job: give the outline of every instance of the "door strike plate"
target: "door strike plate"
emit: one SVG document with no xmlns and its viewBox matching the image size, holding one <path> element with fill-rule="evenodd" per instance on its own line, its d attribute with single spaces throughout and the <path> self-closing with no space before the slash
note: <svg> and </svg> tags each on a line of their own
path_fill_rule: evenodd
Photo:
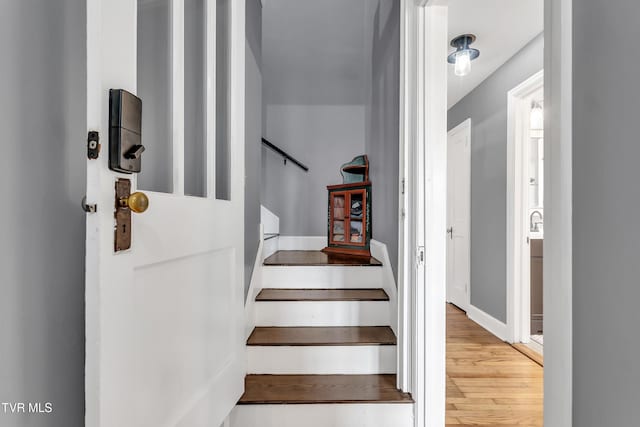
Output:
<svg viewBox="0 0 640 427">
<path fill-rule="evenodd" d="M 127 206 L 122 204 L 120 200 L 125 200 L 129 198 L 131 190 L 131 181 L 127 179 L 117 179 L 115 186 L 115 252 L 127 250 L 131 248 L 131 209 Z"/>
<path fill-rule="evenodd" d="M 95 131 L 89 131 L 87 141 L 87 155 L 88 159 L 93 160 L 98 159 L 101 147 L 99 140 L 99 133 Z"/>
</svg>

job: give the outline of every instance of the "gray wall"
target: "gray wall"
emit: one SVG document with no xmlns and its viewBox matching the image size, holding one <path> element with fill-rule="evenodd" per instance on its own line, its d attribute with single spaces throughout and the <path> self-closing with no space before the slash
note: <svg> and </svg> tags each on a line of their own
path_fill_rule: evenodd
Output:
<svg viewBox="0 0 640 427">
<path fill-rule="evenodd" d="M 372 187 L 373 235 L 376 240 L 386 243 L 393 270 L 397 277 L 398 238 L 399 170 L 399 100 L 400 78 L 399 70 L 400 58 L 400 2 L 392 0 L 379 0 L 373 20 L 371 82 L 370 100 L 367 111 L 367 134 L 365 149 L 370 162 Z"/>
<path fill-rule="evenodd" d="M 448 128 L 451 129 L 471 117 L 471 286 L 471 304 L 501 321 L 506 323 L 506 243 L 507 131 L 507 92 L 543 68 L 544 54 L 543 48 L 544 42 L 542 33 L 532 41 L 474 90 L 449 110 L 448 121 Z"/>
<path fill-rule="evenodd" d="M 640 202 L 640 177 L 637 114 L 640 107 L 640 87 L 637 76 L 640 49 L 637 44 L 619 41 L 636 39 L 640 3 L 628 0 L 606 1 L 584 0 L 573 3 L 573 330 L 573 425 L 583 427 L 637 425 L 640 377 L 638 365 L 640 313 L 637 305 L 640 298 L 638 250 L 640 239 L 640 226 L 637 219 Z"/>
<path fill-rule="evenodd" d="M 0 108 L 0 124 L 3 128 L 0 162 L 0 189 L 3 199 L 0 213 L 2 252 L 0 261 L 0 402 L 52 402 L 53 414 L 9 415 L 0 410 L 0 425 L 4 427 L 74 427 L 83 425 L 84 409 L 84 255 L 85 223 L 80 204 L 85 188 L 86 136 L 85 53 L 86 9 L 84 0 L 1 0 L 0 5 L 0 51 L 3 55 L 0 78 L 5 83 Z"/>
<path fill-rule="evenodd" d="M 246 46 L 245 50 L 246 68 L 246 88 L 245 98 L 246 103 L 245 134 L 245 248 L 244 261 L 245 283 L 245 296 L 248 291 L 260 237 L 260 184 L 262 120 L 262 102 L 261 41 L 262 37 L 261 24 L 262 8 L 260 0 L 247 0 L 246 7 Z"/>
<path fill-rule="evenodd" d="M 332 0 L 325 2 L 302 0 L 292 3 L 286 0 L 267 1 L 263 10 L 263 88 L 265 124 L 264 137 L 309 167 L 308 174 L 291 163 L 284 165 L 282 157 L 264 147 L 262 151 L 262 176 L 261 203 L 280 217 L 280 232 L 284 235 L 326 235 L 327 217 L 327 185 L 342 183 L 339 167 L 365 151 L 365 117 L 367 60 L 368 56 L 365 41 L 365 0 L 350 1 Z"/>
<path fill-rule="evenodd" d="M 262 203 L 275 214 L 280 217 L 280 233 L 284 235 L 305 236 L 326 235 L 327 217 L 327 185 L 343 183 L 339 170 L 340 166 L 365 151 L 365 107 L 361 105 L 267 105 L 267 123 L 266 138 L 291 154 L 309 167 L 308 173 L 289 162 L 285 166 L 281 157 L 269 149 L 263 148 L 262 155 Z"/>
</svg>

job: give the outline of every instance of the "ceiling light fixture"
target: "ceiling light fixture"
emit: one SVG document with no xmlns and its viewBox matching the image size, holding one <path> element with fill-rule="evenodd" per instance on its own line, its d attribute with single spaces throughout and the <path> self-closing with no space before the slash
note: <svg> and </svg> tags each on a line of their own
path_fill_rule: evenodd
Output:
<svg viewBox="0 0 640 427">
<path fill-rule="evenodd" d="M 466 76 L 471 70 L 471 62 L 480 56 L 479 50 L 468 47 L 476 40 L 476 36 L 472 34 L 465 34 L 454 38 L 451 42 L 451 46 L 456 48 L 456 50 L 448 56 L 448 63 L 455 65 L 454 71 L 456 76 Z"/>
</svg>

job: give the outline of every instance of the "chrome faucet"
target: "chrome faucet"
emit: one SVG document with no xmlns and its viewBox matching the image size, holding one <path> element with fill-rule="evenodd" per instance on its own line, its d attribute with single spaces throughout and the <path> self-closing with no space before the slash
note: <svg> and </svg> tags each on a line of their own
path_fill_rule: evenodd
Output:
<svg viewBox="0 0 640 427">
<path fill-rule="evenodd" d="M 534 210 L 530 215 L 530 231 L 533 232 L 539 232 L 541 231 L 541 227 L 543 224 L 543 217 L 542 213 L 538 210 Z"/>
</svg>

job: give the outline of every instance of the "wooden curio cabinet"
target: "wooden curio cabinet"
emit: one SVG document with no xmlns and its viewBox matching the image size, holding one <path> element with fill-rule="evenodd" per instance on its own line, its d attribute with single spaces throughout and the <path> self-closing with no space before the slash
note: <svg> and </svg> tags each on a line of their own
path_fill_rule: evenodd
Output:
<svg viewBox="0 0 640 427">
<path fill-rule="evenodd" d="M 370 256 L 370 241 L 372 236 L 371 215 L 371 183 L 367 181 L 328 186 L 328 246 L 324 250 L 325 252 L 355 255 Z"/>
</svg>

